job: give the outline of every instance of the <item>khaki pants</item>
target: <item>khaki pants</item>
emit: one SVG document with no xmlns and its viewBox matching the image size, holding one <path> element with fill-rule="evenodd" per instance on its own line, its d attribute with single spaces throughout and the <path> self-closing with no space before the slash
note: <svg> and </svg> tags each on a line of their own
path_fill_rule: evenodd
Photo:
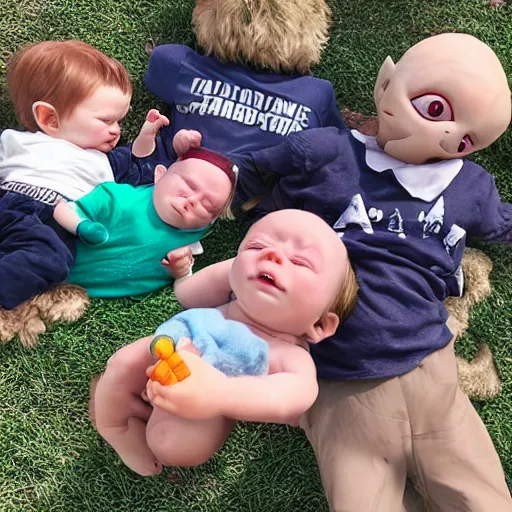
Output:
<svg viewBox="0 0 512 512">
<path fill-rule="evenodd" d="M 512 501 L 498 456 L 483 423 L 467 397 L 458 388 L 456 362 L 452 343 L 426 357 L 416 369 L 400 377 L 382 380 L 360 381 L 322 381 L 318 400 L 300 421 L 314 449 L 330 508 L 336 512 L 399 512 L 408 509 L 403 505 L 406 477 L 410 478 L 419 492 L 424 496 L 427 510 L 449 512 L 512 512 Z"/>
</svg>

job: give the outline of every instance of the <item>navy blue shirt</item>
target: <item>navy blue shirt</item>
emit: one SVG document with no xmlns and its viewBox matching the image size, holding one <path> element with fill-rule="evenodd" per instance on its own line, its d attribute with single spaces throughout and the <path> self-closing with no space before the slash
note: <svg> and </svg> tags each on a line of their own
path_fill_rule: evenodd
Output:
<svg viewBox="0 0 512 512">
<path fill-rule="evenodd" d="M 413 196 L 401 183 L 392 169 L 376 171 L 366 164 L 366 146 L 346 130 L 326 128 L 313 130 L 291 136 L 280 145 L 239 157 L 237 163 L 242 166 L 274 172 L 281 177 L 266 208 L 299 208 L 318 214 L 339 232 L 347 248 L 360 288 L 357 304 L 354 311 L 332 337 L 310 347 L 320 378 L 338 380 L 384 378 L 401 375 L 415 368 L 426 355 L 446 345 L 452 336 L 446 325 L 447 313 L 442 302 L 449 295 L 457 293 L 454 276 L 459 268 L 467 237 L 512 242 L 512 205 L 501 202 L 493 177 L 482 168 L 469 160 L 460 161 L 460 170 L 440 193 L 428 200 Z"/>
<path fill-rule="evenodd" d="M 148 89 L 172 108 L 170 126 L 166 135 L 172 142 L 172 136 L 181 129 L 195 129 L 201 131 L 205 147 L 221 153 L 252 151 L 277 144 L 290 134 L 310 128 L 329 126 L 343 127 L 343 121 L 337 108 L 333 86 L 329 81 L 309 76 L 293 76 L 253 71 L 239 64 L 223 63 L 212 56 L 202 56 L 186 46 L 178 44 L 157 46 L 152 52 L 145 78 Z"/>
<path fill-rule="evenodd" d="M 345 127 L 337 106 L 333 86 L 329 81 L 309 76 L 293 76 L 254 71 L 238 64 L 223 63 L 212 56 L 201 56 L 187 46 L 175 44 L 157 46 L 152 52 L 145 78 L 148 89 L 169 106 L 170 126 L 161 128 L 155 153 L 146 159 L 135 161 L 132 165 L 153 167 L 159 163 L 168 166 L 177 158 L 172 148 L 172 140 L 176 132 L 182 129 L 194 129 L 200 131 L 203 137 L 202 145 L 223 154 L 248 152 L 275 145 L 283 141 L 290 134 L 312 128 L 330 126 Z M 237 198 L 241 201 L 268 191 L 260 176 L 241 172 L 238 182 Z M 115 150 L 117 158 L 129 163 L 129 148 L 120 148 Z"/>
<path fill-rule="evenodd" d="M 153 154 L 145 158 L 139 158 L 133 155 L 131 151 L 131 144 L 128 146 L 118 147 L 107 153 L 107 156 L 113 172 L 115 182 L 129 184 L 135 186 L 154 184 L 154 171 L 155 167 L 158 163 L 170 161 L 170 156 L 161 144 L 158 145 Z"/>
</svg>

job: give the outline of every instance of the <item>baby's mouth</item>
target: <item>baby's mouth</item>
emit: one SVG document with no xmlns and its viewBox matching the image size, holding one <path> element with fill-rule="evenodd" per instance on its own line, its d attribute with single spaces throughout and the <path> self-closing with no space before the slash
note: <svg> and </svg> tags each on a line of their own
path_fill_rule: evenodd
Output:
<svg viewBox="0 0 512 512">
<path fill-rule="evenodd" d="M 258 276 L 259 281 L 260 280 L 262 280 L 274 286 L 276 286 L 273 277 L 268 274 L 264 273 L 263 273 Z"/>
<path fill-rule="evenodd" d="M 268 273 L 263 272 L 257 275 L 257 279 L 258 281 L 270 286 L 274 287 L 284 292 L 284 288 L 280 285 L 282 284 L 278 283 L 274 277 Z"/>
</svg>

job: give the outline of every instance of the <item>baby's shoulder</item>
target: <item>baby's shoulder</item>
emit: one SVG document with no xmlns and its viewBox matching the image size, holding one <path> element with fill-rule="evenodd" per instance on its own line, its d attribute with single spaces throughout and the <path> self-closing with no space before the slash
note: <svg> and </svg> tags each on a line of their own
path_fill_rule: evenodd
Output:
<svg viewBox="0 0 512 512">
<path fill-rule="evenodd" d="M 309 373 L 315 369 L 314 363 L 310 354 L 303 346 L 286 342 L 275 342 L 269 341 L 269 374 L 285 372 L 294 373 Z"/>
</svg>

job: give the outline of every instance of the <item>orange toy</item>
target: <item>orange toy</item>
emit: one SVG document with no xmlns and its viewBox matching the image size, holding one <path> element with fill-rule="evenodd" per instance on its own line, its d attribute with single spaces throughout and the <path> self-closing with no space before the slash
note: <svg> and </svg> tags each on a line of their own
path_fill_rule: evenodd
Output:
<svg viewBox="0 0 512 512">
<path fill-rule="evenodd" d="M 175 342 L 172 337 L 161 335 L 154 338 L 150 345 L 150 351 L 156 358 L 160 359 L 153 370 L 150 377 L 151 380 L 160 382 L 163 385 L 171 385 L 183 380 L 191 374 L 190 370 L 179 354 L 175 350 Z"/>
</svg>

